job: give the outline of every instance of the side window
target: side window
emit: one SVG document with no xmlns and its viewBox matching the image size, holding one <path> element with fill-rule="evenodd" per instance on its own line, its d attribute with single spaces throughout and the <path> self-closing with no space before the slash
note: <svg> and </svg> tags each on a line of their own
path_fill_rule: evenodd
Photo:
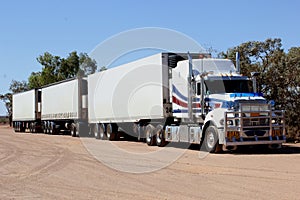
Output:
<svg viewBox="0 0 300 200">
<path fill-rule="evenodd" d="M 201 86 L 200 82 L 197 82 L 196 87 L 196 93 L 197 95 L 201 95 Z"/>
</svg>

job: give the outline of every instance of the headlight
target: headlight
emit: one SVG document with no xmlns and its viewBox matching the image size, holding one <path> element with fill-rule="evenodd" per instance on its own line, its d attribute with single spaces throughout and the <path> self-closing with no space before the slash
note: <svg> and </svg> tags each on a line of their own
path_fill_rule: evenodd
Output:
<svg viewBox="0 0 300 200">
<path fill-rule="evenodd" d="M 233 125 L 233 121 L 232 120 L 228 120 L 227 123 L 227 125 Z"/>
</svg>

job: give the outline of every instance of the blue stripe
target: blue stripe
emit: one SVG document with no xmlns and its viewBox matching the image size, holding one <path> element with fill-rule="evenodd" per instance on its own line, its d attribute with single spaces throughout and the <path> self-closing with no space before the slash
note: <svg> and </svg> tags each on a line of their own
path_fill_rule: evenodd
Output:
<svg viewBox="0 0 300 200">
<path fill-rule="evenodd" d="M 173 90 L 173 94 L 174 93 L 183 100 L 187 102 L 188 100 L 188 98 L 181 93 L 175 86 L 176 85 L 172 85 Z M 198 102 L 200 101 L 200 98 L 193 98 L 194 102 L 193 100 L 194 103 L 195 101 Z"/>
<path fill-rule="evenodd" d="M 184 109 L 177 109 L 172 111 L 174 112 L 172 113 L 188 113 L 188 110 L 186 109 L 182 110 Z M 201 109 L 193 109 L 193 113 L 201 113 Z"/>
<path fill-rule="evenodd" d="M 188 98 L 184 96 L 184 95 L 179 92 L 179 90 L 174 86 L 176 85 L 172 85 L 173 90 L 173 94 L 174 93 L 178 96 L 185 101 L 188 101 Z"/>
<path fill-rule="evenodd" d="M 234 94 L 230 94 L 231 99 L 232 98 L 237 97 L 261 97 L 264 95 L 261 93 L 232 93 Z"/>
</svg>

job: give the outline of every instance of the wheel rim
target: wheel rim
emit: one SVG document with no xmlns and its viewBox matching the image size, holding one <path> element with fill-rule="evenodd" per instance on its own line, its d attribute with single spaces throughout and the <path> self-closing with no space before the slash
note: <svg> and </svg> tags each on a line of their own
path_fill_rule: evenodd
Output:
<svg viewBox="0 0 300 200">
<path fill-rule="evenodd" d="M 107 128 L 107 132 L 106 135 L 107 133 L 107 138 L 110 139 L 111 137 L 111 129 L 109 125 Z"/>
<path fill-rule="evenodd" d="M 149 143 L 151 142 L 151 134 L 149 130 L 147 130 L 146 137 L 146 142 Z"/>
<path fill-rule="evenodd" d="M 100 139 L 103 139 L 101 140 L 105 139 L 105 135 L 104 131 L 105 131 L 102 123 L 99 128 L 99 133 Z"/>
<path fill-rule="evenodd" d="M 213 132 L 211 131 L 210 131 L 207 136 L 207 141 L 206 142 L 208 147 L 211 149 L 214 147 L 215 143 L 215 137 Z"/>
<path fill-rule="evenodd" d="M 98 133 L 98 129 L 96 124 L 94 127 L 94 134 L 95 138 L 98 138 L 99 137 Z"/>
</svg>

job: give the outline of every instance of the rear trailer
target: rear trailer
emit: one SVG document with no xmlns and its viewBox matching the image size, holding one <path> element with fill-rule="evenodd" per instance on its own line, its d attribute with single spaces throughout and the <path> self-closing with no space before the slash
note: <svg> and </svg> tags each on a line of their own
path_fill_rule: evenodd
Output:
<svg viewBox="0 0 300 200">
<path fill-rule="evenodd" d="M 28 131 L 33 132 L 37 132 L 41 131 L 41 93 L 40 89 L 35 89 L 24 92 L 15 94 L 13 94 L 12 99 L 13 103 L 12 108 L 12 116 L 13 126 L 16 132 L 23 132 Z"/>
</svg>

